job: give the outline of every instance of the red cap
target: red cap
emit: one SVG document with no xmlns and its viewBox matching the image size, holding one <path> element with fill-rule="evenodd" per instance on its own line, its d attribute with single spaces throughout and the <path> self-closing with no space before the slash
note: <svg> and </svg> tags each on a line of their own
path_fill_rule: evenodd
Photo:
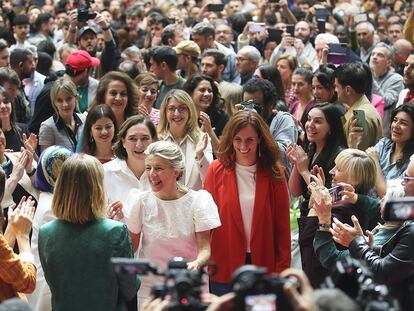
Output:
<svg viewBox="0 0 414 311">
<path fill-rule="evenodd" d="M 98 58 L 90 56 L 90 55 L 87 51 L 83 50 L 77 50 L 72 53 L 68 56 L 66 60 L 66 64 L 71 66 L 74 71 L 82 71 L 90 68 L 91 67 L 96 67 L 100 65 L 100 61 Z"/>
</svg>

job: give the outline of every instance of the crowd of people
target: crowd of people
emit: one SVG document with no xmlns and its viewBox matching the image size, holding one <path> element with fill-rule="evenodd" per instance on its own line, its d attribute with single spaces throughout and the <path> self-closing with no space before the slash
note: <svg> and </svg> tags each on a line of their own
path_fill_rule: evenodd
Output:
<svg viewBox="0 0 414 311">
<path fill-rule="evenodd" d="M 200 299 L 212 310 L 236 310 L 231 276 L 243 265 L 255 265 L 283 277 L 295 277 L 301 290 L 287 282 L 283 290 L 293 310 L 356 310 L 364 307 L 340 291 L 329 293 L 317 290 L 335 270 L 339 261 L 349 256 L 366 264 L 377 283 L 386 285 L 402 311 L 414 309 L 414 221 L 408 220 L 391 221 L 384 216 L 384 204 L 391 198 L 414 197 L 414 1 L 366 0 L 315 1 L 311 0 L 130 0 L 39 0 L 33 1 L 1 0 L 0 32 L 0 303 L 21 305 L 21 300 L 5 301 L 18 296 L 33 311 L 66 310 L 167 310 L 171 298 L 155 298 L 151 288 L 164 279 L 154 275 L 115 275 L 111 257 L 146 259 L 163 271 L 172 257 L 184 257 L 188 271 L 210 270 L 210 276 L 204 278 Z"/>
</svg>

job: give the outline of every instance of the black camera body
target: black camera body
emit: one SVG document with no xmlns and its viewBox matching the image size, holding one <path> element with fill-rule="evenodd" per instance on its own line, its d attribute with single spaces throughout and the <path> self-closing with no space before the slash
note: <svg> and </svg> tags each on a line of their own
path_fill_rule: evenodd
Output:
<svg viewBox="0 0 414 311">
<path fill-rule="evenodd" d="M 259 304 L 263 306 L 261 310 L 292 310 L 290 303 L 284 294 L 283 287 L 288 282 L 295 284 L 291 279 L 282 278 L 275 274 L 267 275 L 267 269 L 258 267 L 253 265 L 246 265 L 237 269 L 234 273 L 232 279 L 232 288 L 236 295 L 235 301 L 236 303 L 236 310 L 251 310 L 254 306 Z"/>
<path fill-rule="evenodd" d="M 258 114 L 262 115 L 263 109 L 262 105 L 258 104 L 255 99 L 249 99 L 251 100 L 246 100 L 240 103 L 242 106 L 244 110 L 253 110 L 257 112 Z"/>
<path fill-rule="evenodd" d="M 202 311 L 207 309 L 207 305 L 203 304 L 200 299 L 201 292 L 201 288 L 203 284 L 202 277 L 205 273 L 203 268 L 197 271 L 191 271 L 187 270 L 187 261 L 180 257 L 175 257 L 169 261 L 167 270 L 163 272 L 161 271 L 147 260 L 143 259 L 112 258 L 111 260 L 116 274 L 121 277 L 126 274 L 133 275 L 146 275 L 150 273 L 157 275 L 164 276 L 164 283 L 154 285 L 151 290 L 151 294 L 156 298 L 164 299 L 168 295 L 172 298 L 167 310 L 176 311 Z"/>
<path fill-rule="evenodd" d="M 78 11 L 78 16 L 77 18 L 79 22 L 87 22 L 88 20 L 95 19 L 95 17 L 98 15 L 95 13 L 91 13 L 89 9 L 90 9 L 90 4 L 95 2 L 93 1 L 95 0 L 86 0 L 85 3 L 85 5 L 82 5 L 78 8 L 77 13 Z"/>
<path fill-rule="evenodd" d="M 363 310 L 380 311 L 395 311 L 400 310 L 397 300 L 390 295 L 388 288 L 386 285 L 376 283 L 373 279 L 373 273 L 363 262 L 352 258 L 349 256 L 337 261 L 335 272 L 328 277 L 322 285 L 322 288 L 337 288 L 341 290 L 358 303 Z"/>
</svg>

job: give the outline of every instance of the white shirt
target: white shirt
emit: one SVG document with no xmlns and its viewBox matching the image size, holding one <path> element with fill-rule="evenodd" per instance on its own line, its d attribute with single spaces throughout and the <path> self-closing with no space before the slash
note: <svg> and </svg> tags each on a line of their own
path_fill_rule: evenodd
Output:
<svg viewBox="0 0 414 311">
<path fill-rule="evenodd" d="M 125 204 L 128 196 L 131 189 L 137 189 L 143 191 L 150 189 L 150 185 L 148 179 L 147 174 L 144 172 L 140 179 L 137 178 L 127 165 L 126 161 L 117 158 L 113 160 L 104 164 L 103 166 L 104 170 L 104 185 L 107 197 L 110 204 L 118 200 Z"/>
<path fill-rule="evenodd" d="M 247 244 L 247 248 L 246 252 L 250 253 L 250 240 L 252 223 L 254 204 L 255 199 L 256 179 L 256 165 L 248 166 L 243 166 L 236 163 L 235 168 L 237 181 L 237 185 L 239 196 L 239 200 L 243 222 L 246 240 Z"/>
</svg>

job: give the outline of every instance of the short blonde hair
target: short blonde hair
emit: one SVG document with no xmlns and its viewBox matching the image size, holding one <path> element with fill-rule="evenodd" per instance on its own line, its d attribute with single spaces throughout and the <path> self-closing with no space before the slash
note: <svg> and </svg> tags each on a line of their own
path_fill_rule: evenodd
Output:
<svg viewBox="0 0 414 311">
<path fill-rule="evenodd" d="M 106 197 L 103 184 L 104 173 L 102 165 L 95 157 L 84 154 L 75 154 L 66 160 L 63 165 L 59 176 L 56 182 L 52 204 L 52 210 L 56 217 L 61 220 L 73 223 L 87 223 L 102 218 L 106 218 Z"/>
<path fill-rule="evenodd" d="M 338 154 L 335 160 L 335 165 L 342 170 L 347 171 L 350 178 L 350 182 L 353 183 L 354 188 L 356 193 L 366 194 L 374 187 L 376 179 L 376 166 L 374 160 L 366 153 L 360 150 L 356 149 L 345 149 Z"/>
<path fill-rule="evenodd" d="M 194 141 L 196 143 L 198 142 L 201 132 L 201 131 L 198 125 L 198 114 L 194 103 L 190 95 L 186 92 L 179 89 L 175 89 L 168 92 L 165 97 L 162 103 L 160 110 L 160 121 L 158 127 L 159 136 L 162 137 L 168 135 L 170 130 L 169 125 L 167 118 L 167 111 L 168 105 L 171 99 L 173 99 L 182 104 L 186 105 L 189 111 L 189 117 L 185 126 L 188 134 Z"/>
<path fill-rule="evenodd" d="M 178 145 L 174 143 L 167 141 L 156 141 L 158 142 L 151 143 L 144 152 L 147 157 L 153 155 L 157 156 L 163 159 L 168 160 L 173 168 L 181 172 L 183 172 L 185 168 L 185 158 L 183 153 Z"/>
<path fill-rule="evenodd" d="M 67 93 L 67 94 L 77 98 L 78 94 L 77 88 L 75 84 L 69 78 L 65 77 L 62 77 L 53 82 L 50 92 L 50 94 L 52 105 L 56 112 L 57 112 L 56 106 L 54 102 L 55 102 L 56 97 L 59 92 L 63 92 Z"/>
</svg>

